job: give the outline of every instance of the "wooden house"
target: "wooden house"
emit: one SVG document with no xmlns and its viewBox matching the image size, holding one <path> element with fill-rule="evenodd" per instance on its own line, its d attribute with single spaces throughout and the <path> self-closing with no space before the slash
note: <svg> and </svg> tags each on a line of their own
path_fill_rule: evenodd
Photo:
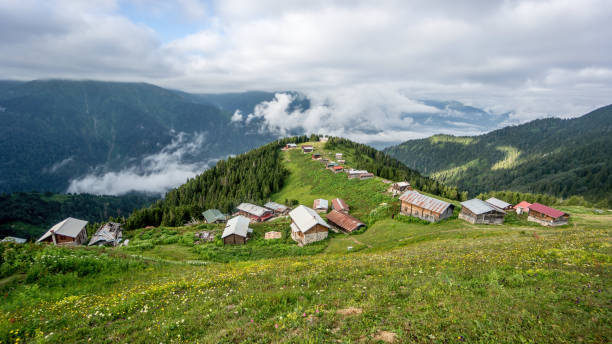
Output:
<svg viewBox="0 0 612 344">
<path fill-rule="evenodd" d="M 374 174 L 369 172 L 367 172 L 359 175 L 359 180 L 364 180 L 374 178 Z"/>
<path fill-rule="evenodd" d="M 227 220 L 227 216 L 222 213 L 217 209 L 209 209 L 205 211 L 202 214 L 206 222 L 210 224 L 215 223 L 223 223 Z"/>
<path fill-rule="evenodd" d="M 314 242 L 323 240 L 327 238 L 330 226 L 322 219 L 316 211 L 305 206 L 301 205 L 290 212 L 289 215 L 292 221 L 291 226 L 291 238 L 301 246 Z"/>
<path fill-rule="evenodd" d="M 506 212 L 510 211 L 514 211 L 512 205 L 502 200 L 497 199 L 497 198 L 492 197 L 488 199 L 485 202 Z"/>
<path fill-rule="evenodd" d="M 274 202 L 268 202 L 263 206 L 273 211 L 276 216 L 286 215 L 288 214 L 290 210 L 287 206 Z"/>
<path fill-rule="evenodd" d="M 504 221 L 505 211 L 486 202 L 476 198 L 461 203 L 462 207 L 459 218 L 464 220 L 473 224 L 503 224 Z"/>
<path fill-rule="evenodd" d="M 285 149 L 287 150 L 297 148 L 297 145 L 294 143 L 288 143 L 287 145 L 286 143 Z"/>
<path fill-rule="evenodd" d="M 313 209 L 318 212 L 326 213 L 328 211 L 329 205 L 328 200 L 324 199 L 315 199 L 313 203 Z"/>
<path fill-rule="evenodd" d="M 417 191 L 409 190 L 400 196 L 401 205 L 400 212 L 403 215 L 416 217 L 431 222 L 436 222 L 452 216 L 453 213 L 454 205 L 444 201 L 440 200 L 421 194 Z"/>
<path fill-rule="evenodd" d="M 240 215 L 227 221 L 227 223 L 222 235 L 224 245 L 240 245 L 246 243 L 248 234 L 250 230 L 249 226 L 250 222 L 250 218 Z"/>
<path fill-rule="evenodd" d="M 318 160 L 322 159 L 322 155 L 319 153 L 313 153 L 312 155 L 312 159 L 314 160 Z"/>
<path fill-rule="evenodd" d="M 336 173 L 340 173 L 344 171 L 344 167 L 342 166 L 334 166 L 332 169 L 333 172 Z"/>
<path fill-rule="evenodd" d="M 245 216 L 249 218 L 254 222 L 262 222 L 267 220 L 274 216 L 274 214 L 272 210 L 256 205 L 249 203 L 242 203 L 237 206 L 237 211 L 234 215 L 240 215 Z"/>
<path fill-rule="evenodd" d="M 360 170 L 348 169 L 350 170 L 346 171 L 349 180 L 350 179 L 359 179 L 362 174 L 366 174 L 369 173 L 365 170 Z"/>
<path fill-rule="evenodd" d="M 534 203 L 529 206 L 529 210 L 528 221 L 535 222 L 545 226 L 557 226 L 564 225 L 568 224 L 569 220 L 569 214 L 559 210 L 543 205 L 539 203 Z"/>
<path fill-rule="evenodd" d="M 313 152 L 314 148 L 312 145 L 303 145 L 301 146 L 303 153 L 309 153 Z"/>
<path fill-rule="evenodd" d="M 99 228 L 94 234 L 89 242 L 88 246 L 96 245 L 101 246 L 105 245 L 116 246 L 121 242 L 123 229 L 121 223 L 109 222 L 99 227 Z"/>
<path fill-rule="evenodd" d="M 336 198 L 332 200 L 332 208 L 337 211 L 340 212 L 349 214 L 349 207 L 347 203 L 342 199 L 338 198 Z"/>
<path fill-rule="evenodd" d="M 56 245 L 62 244 L 67 245 L 79 245 L 85 243 L 87 240 L 87 233 L 86 229 L 87 221 L 76 219 L 70 217 L 55 225 L 36 241 L 39 242 L 47 242 Z"/>
<path fill-rule="evenodd" d="M 342 159 L 343 157 L 343 153 L 335 153 L 335 158 L 338 159 Z"/>
<path fill-rule="evenodd" d="M 529 206 L 533 205 L 532 204 L 525 201 L 522 201 L 513 207 L 517 214 L 529 213 Z"/>
<path fill-rule="evenodd" d="M 354 217 L 351 216 L 347 213 L 341 212 L 336 210 L 332 210 L 327 216 L 327 220 L 331 225 L 346 232 L 350 233 L 362 227 L 366 225 Z"/>
<path fill-rule="evenodd" d="M 387 191 L 393 195 L 394 196 L 400 195 L 406 191 L 411 190 L 412 190 L 410 183 L 409 183 L 405 181 L 401 182 L 392 183 L 390 187 Z"/>
<path fill-rule="evenodd" d="M 340 164 L 344 164 L 347 162 L 343 159 L 337 159 L 337 162 Z"/>
</svg>

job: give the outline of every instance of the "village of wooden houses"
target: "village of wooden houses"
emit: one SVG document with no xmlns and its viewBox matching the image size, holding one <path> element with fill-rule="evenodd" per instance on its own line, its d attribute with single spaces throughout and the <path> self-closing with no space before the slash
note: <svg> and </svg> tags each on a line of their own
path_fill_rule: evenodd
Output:
<svg viewBox="0 0 612 344">
<path fill-rule="evenodd" d="M 568 224 L 570 214 L 542 204 L 523 201 L 515 205 L 496 198 L 481 199 L 475 198 L 455 204 L 413 189 L 408 181 L 390 181 L 377 177 L 371 172 L 349 168 L 350 164 L 341 152 L 327 152 L 322 149 L 317 149 L 314 144 L 304 144 L 300 145 L 288 143 L 282 151 L 301 150 L 302 155 L 320 164 L 319 168 L 334 174 L 345 174 L 346 178 L 356 183 L 365 180 L 376 178 L 388 186 L 385 190 L 386 194 L 396 199 L 399 205 L 397 215 L 416 218 L 430 223 L 436 223 L 454 216 L 471 224 L 492 225 L 502 225 L 508 213 L 527 216 L 527 221 L 543 226 L 560 226 Z M 202 213 L 202 218 L 185 225 L 202 223 L 220 226 L 223 230 L 220 235 L 223 245 L 248 245 L 253 232 L 251 224 L 272 222 L 280 218 L 289 218 L 290 239 L 299 247 L 327 239 L 330 231 L 341 234 L 362 233 L 367 224 L 351 214 L 351 205 L 341 197 L 331 199 L 317 198 L 310 204 L 301 204 L 293 206 L 272 201 L 262 204 L 255 204 L 244 202 L 236 206 L 232 214 L 225 214 L 217 209 L 208 209 Z M 58 245 L 96 245 L 125 246 L 129 245 L 129 239 L 123 239 L 123 230 L 121 224 L 112 222 L 106 223 L 99 227 L 89 240 L 86 229 L 88 222 L 80 219 L 68 218 L 48 229 L 36 242 Z M 217 235 L 211 229 L 195 232 L 196 244 L 215 241 Z M 264 240 L 282 239 L 283 232 L 271 230 L 264 233 Z M 3 241 L 23 243 L 26 239 L 7 237 Z M 323 136 L 322 143 L 327 139 Z"/>
</svg>

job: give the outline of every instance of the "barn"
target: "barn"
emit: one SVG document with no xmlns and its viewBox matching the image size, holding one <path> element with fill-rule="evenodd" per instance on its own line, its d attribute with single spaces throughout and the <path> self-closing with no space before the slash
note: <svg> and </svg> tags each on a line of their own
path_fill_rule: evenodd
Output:
<svg viewBox="0 0 612 344">
<path fill-rule="evenodd" d="M 324 199 L 315 199 L 313 203 L 313 209 L 318 212 L 322 212 L 325 213 L 328 211 L 329 205 L 328 200 Z"/>
<path fill-rule="evenodd" d="M 475 198 L 461 203 L 462 207 L 459 218 L 464 220 L 473 224 L 503 224 L 506 212 L 484 201 Z"/>
<path fill-rule="evenodd" d="M 502 200 L 492 197 L 488 199 L 485 202 L 491 205 L 507 212 L 510 211 L 514 211 L 512 205 Z"/>
<path fill-rule="evenodd" d="M 544 205 L 539 203 L 534 203 L 528 207 L 529 211 L 528 221 L 535 222 L 545 226 L 556 226 L 567 225 L 569 221 L 569 214 L 564 212 Z"/>
<path fill-rule="evenodd" d="M 287 215 L 290 209 L 286 206 L 275 202 L 268 202 L 263 206 L 273 211 L 275 215 Z"/>
<path fill-rule="evenodd" d="M 346 232 L 350 233 L 366 225 L 354 217 L 342 212 L 336 210 L 332 210 L 327 216 L 327 220 L 334 226 Z"/>
<path fill-rule="evenodd" d="M 87 233 L 86 229 L 87 221 L 76 219 L 70 217 L 55 225 L 36 241 L 39 242 L 45 242 L 52 243 L 56 245 L 62 244 L 71 245 L 79 245 L 85 243 L 87 240 Z"/>
<path fill-rule="evenodd" d="M 529 206 L 533 205 L 532 204 L 525 201 L 522 201 L 513 207 L 517 214 L 528 213 L 529 211 Z"/>
<path fill-rule="evenodd" d="M 289 215 L 292 221 L 291 226 L 291 238 L 301 246 L 314 242 L 323 240 L 327 238 L 330 226 L 322 219 L 316 211 L 305 206 L 301 205 L 290 212 Z"/>
<path fill-rule="evenodd" d="M 238 245 L 245 244 L 247 240 L 247 236 L 249 231 L 250 218 L 240 215 L 227 221 L 227 223 L 222 235 L 224 245 Z"/>
<path fill-rule="evenodd" d="M 249 218 L 254 222 L 262 222 L 267 220 L 274 216 L 273 211 L 260 206 L 249 203 L 242 203 L 237 206 L 237 211 L 234 215 L 240 215 L 245 216 Z"/>
<path fill-rule="evenodd" d="M 212 224 L 213 223 L 223 223 L 227 220 L 227 216 L 222 213 L 217 209 L 209 209 L 205 211 L 202 214 L 205 219 L 206 223 Z"/>
<path fill-rule="evenodd" d="M 452 216 L 454 207 L 454 205 L 444 201 L 440 200 L 421 194 L 417 191 L 409 190 L 404 193 L 400 196 L 401 206 L 400 213 L 403 215 L 416 217 L 431 222 L 436 222 Z"/>
<path fill-rule="evenodd" d="M 336 198 L 332 200 L 332 208 L 337 211 L 340 212 L 345 213 L 349 213 L 349 207 L 347 203 L 342 199 L 338 198 Z"/>
</svg>

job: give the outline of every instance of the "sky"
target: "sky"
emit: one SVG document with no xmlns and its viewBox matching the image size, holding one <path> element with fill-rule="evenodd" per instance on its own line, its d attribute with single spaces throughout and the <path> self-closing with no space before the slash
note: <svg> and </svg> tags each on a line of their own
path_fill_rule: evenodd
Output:
<svg viewBox="0 0 612 344">
<path fill-rule="evenodd" d="M 190 92 L 235 92 L 249 90 L 292 90 L 302 92 L 325 103 L 346 103 L 344 96 L 369 99 L 376 95 L 384 108 L 396 108 L 421 99 L 455 100 L 496 113 L 510 112 L 514 122 L 546 116 L 573 117 L 610 103 L 612 89 L 612 24 L 612 0 L 496 1 L 492 0 L 440 1 L 358 1 L 300 1 L 98 0 L 0 0 L 0 79 L 66 78 L 146 82 Z"/>
</svg>

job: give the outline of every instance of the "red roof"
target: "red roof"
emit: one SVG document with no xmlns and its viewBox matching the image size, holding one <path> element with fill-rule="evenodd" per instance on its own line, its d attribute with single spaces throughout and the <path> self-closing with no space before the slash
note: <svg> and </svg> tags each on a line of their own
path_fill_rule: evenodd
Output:
<svg viewBox="0 0 612 344">
<path fill-rule="evenodd" d="M 345 214 L 335 210 L 332 210 L 327 216 L 327 220 L 332 223 L 344 230 L 350 232 L 354 231 L 360 227 L 365 225 L 357 219 L 347 214 Z"/>
<path fill-rule="evenodd" d="M 517 204 L 513 207 L 514 209 L 523 208 L 527 208 L 532 205 L 532 204 L 525 201 L 523 201 Z"/>
<path fill-rule="evenodd" d="M 338 198 L 332 200 L 332 206 L 334 210 L 341 211 L 349 211 L 349 207 L 347 203 L 342 199 Z"/>
<path fill-rule="evenodd" d="M 566 214 L 565 212 L 552 208 L 546 206 L 542 204 L 536 203 L 534 203 L 530 206 L 529 207 L 530 211 L 534 211 L 551 217 L 554 218 L 558 218 Z"/>
<path fill-rule="evenodd" d="M 333 169 L 336 170 L 341 170 L 344 168 L 341 166 L 334 166 Z"/>
</svg>

